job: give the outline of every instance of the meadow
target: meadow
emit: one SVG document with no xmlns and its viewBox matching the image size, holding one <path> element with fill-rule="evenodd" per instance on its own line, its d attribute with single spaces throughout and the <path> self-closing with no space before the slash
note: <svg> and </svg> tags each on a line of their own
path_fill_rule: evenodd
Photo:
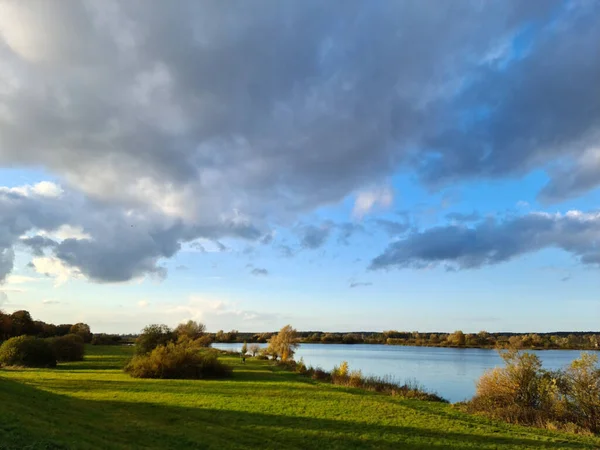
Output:
<svg viewBox="0 0 600 450">
<path fill-rule="evenodd" d="M 509 425 L 466 414 L 449 404 L 404 399 L 311 380 L 265 361 L 247 358 L 245 365 L 235 356 L 222 357 L 234 369 L 232 377 L 226 380 L 173 380 L 133 379 L 123 372 L 122 367 L 133 352 L 133 348 L 124 346 L 87 346 L 85 361 L 59 364 L 56 369 L 0 369 L 0 449 L 239 449 L 250 448 L 273 449 L 433 448 L 456 449 L 557 449 L 600 448 L 600 438 Z"/>
</svg>

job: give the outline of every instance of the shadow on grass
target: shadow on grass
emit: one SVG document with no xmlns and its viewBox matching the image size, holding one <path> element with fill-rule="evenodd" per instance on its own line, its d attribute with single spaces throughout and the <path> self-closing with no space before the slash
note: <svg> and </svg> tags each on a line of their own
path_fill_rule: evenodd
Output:
<svg viewBox="0 0 600 450">
<path fill-rule="evenodd" d="M 0 449 L 85 449 L 89 448 L 126 449 L 133 448 L 188 449 L 241 449 L 245 448 L 278 449 L 350 449 L 445 448 L 463 450 L 477 448 L 562 448 L 567 449 L 590 448 L 589 444 L 576 442 L 575 438 L 558 442 L 537 439 L 524 433 L 518 436 L 486 436 L 456 431 L 414 426 L 396 426 L 339 420 L 220 409 L 193 408 L 158 404 L 83 400 L 38 389 L 26 384 L 0 378 Z"/>
</svg>

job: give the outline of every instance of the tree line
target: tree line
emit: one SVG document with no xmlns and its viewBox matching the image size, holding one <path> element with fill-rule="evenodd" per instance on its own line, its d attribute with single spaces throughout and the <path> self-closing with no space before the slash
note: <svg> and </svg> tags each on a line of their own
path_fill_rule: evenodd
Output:
<svg viewBox="0 0 600 450">
<path fill-rule="evenodd" d="M 58 337 L 74 334 L 79 335 L 86 344 L 92 342 L 93 337 L 89 325 L 84 323 L 68 324 L 61 324 L 57 325 L 33 319 L 28 311 L 24 310 L 18 310 L 11 314 L 7 314 L 0 311 L 0 341 L 7 340 L 11 338 L 25 335 L 43 338 Z"/>
<path fill-rule="evenodd" d="M 441 347 L 488 348 L 545 349 L 563 349 L 596 350 L 600 349 L 600 333 L 588 332 L 523 333 L 494 333 L 483 331 L 476 333 L 465 333 L 460 330 L 450 333 L 442 333 L 438 332 L 430 333 L 389 330 L 381 332 L 355 332 L 343 333 L 312 331 L 298 331 L 299 343 L 356 344 L 373 344 L 419 346 Z M 257 333 L 246 333 L 233 330 L 226 332 L 220 330 L 209 335 L 213 342 L 234 343 L 248 342 L 257 343 L 266 343 L 277 333 L 273 332 Z"/>
</svg>

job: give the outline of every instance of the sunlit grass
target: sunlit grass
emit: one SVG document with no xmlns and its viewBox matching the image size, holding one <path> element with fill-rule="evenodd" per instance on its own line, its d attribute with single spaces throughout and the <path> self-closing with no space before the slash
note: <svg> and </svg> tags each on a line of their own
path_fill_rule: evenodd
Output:
<svg viewBox="0 0 600 450">
<path fill-rule="evenodd" d="M 493 423 L 485 419 L 463 414 L 449 405 L 397 398 L 313 381 L 273 366 L 267 361 L 247 359 L 245 366 L 235 357 L 223 357 L 234 369 L 233 378 L 225 380 L 159 380 L 133 379 L 120 370 L 133 350 L 127 347 L 88 347 L 85 361 L 58 365 L 58 369 L 0 370 L 0 449 L 52 449 L 211 448 L 274 448 L 322 449 L 329 448 L 454 448 L 600 448 L 600 439 Z"/>
</svg>

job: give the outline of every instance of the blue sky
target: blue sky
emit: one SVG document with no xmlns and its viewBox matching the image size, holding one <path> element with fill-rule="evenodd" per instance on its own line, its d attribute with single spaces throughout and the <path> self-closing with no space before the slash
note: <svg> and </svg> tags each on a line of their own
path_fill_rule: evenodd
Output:
<svg viewBox="0 0 600 450">
<path fill-rule="evenodd" d="M 586 2 L 490 2 L 485 9 L 465 1 L 460 8 L 422 3 L 257 3 L 232 7 L 181 1 L 171 9 L 152 1 L 141 16 L 126 2 L 74 6 L 58 1 L 38 10 L 18 3 L 0 5 L 0 149 L 0 309 L 28 309 L 36 319 L 57 323 L 88 322 L 95 332 L 136 332 L 149 323 L 176 324 L 189 318 L 205 322 L 209 330 L 271 331 L 289 323 L 302 330 L 519 331 L 598 330 L 600 282 L 600 95 L 596 84 L 600 70 L 600 7 Z"/>
</svg>

